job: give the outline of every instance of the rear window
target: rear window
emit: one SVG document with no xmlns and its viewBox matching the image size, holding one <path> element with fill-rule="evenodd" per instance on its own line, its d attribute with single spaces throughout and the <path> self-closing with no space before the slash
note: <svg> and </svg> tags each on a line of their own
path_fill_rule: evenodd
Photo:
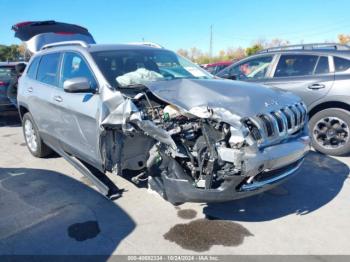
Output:
<svg viewBox="0 0 350 262">
<path fill-rule="evenodd" d="M 37 74 L 37 80 L 43 83 L 44 83 L 57 86 L 58 79 L 57 75 L 58 71 L 58 67 L 59 63 L 60 55 L 59 53 L 53 53 L 51 54 L 43 55 L 40 61 L 40 62 Z"/>
<path fill-rule="evenodd" d="M 29 78 L 36 79 L 36 75 L 38 66 L 39 65 L 40 57 L 35 57 L 31 64 L 30 65 L 27 72 L 27 75 Z"/>
<path fill-rule="evenodd" d="M 278 63 L 275 74 L 275 77 L 282 77 L 303 76 L 312 75 L 314 71 L 316 64 L 318 60 L 318 56 L 308 55 L 282 55 Z"/>
<path fill-rule="evenodd" d="M 0 69 L 0 80 L 4 81 L 5 80 L 10 80 L 15 74 L 15 67 L 9 66 L 1 66 Z"/>
<path fill-rule="evenodd" d="M 338 57 L 334 57 L 334 60 L 335 72 L 342 72 L 348 70 L 350 67 L 350 60 L 349 60 L 342 58 Z"/>
</svg>

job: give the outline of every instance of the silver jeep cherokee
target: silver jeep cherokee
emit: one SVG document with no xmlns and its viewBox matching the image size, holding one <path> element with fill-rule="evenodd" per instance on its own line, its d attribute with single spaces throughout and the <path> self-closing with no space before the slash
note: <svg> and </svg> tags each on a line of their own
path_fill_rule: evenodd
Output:
<svg viewBox="0 0 350 262">
<path fill-rule="evenodd" d="M 103 194 L 111 196 L 117 193 L 107 184 L 105 175 L 108 171 L 121 176 L 127 169 L 132 171 L 134 182 L 147 180 L 150 187 L 172 203 L 226 201 L 252 195 L 274 187 L 298 170 L 309 148 L 306 109 L 300 98 L 290 93 L 254 84 L 215 79 L 199 67 L 180 56 L 166 49 L 140 45 L 99 45 L 78 41 L 49 44 L 43 47 L 32 57 L 19 83 L 18 102 L 26 143 L 33 156 L 43 157 L 49 154 L 52 149 L 65 158 L 95 183 Z"/>
</svg>

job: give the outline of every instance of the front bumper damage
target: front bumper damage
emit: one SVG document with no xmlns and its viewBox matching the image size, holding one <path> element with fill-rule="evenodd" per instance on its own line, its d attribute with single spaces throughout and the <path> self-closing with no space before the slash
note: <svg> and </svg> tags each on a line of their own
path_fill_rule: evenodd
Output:
<svg viewBox="0 0 350 262">
<path fill-rule="evenodd" d="M 258 113 L 247 110 L 250 116 L 240 116 L 227 106 L 207 105 L 180 106 L 182 100 L 171 101 L 170 96 L 163 98 L 160 93 L 168 95 L 173 91 L 162 88 L 158 93 L 144 86 L 139 86 L 125 91 L 126 97 L 116 101 L 116 106 L 106 114 L 100 124 L 104 134 L 101 138 L 101 151 L 105 169 L 117 175 L 123 175 L 123 169 L 136 171 L 133 182 L 148 180 L 149 188 L 173 203 L 192 202 L 222 202 L 247 197 L 268 190 L 281 183 L 298 171 L 309 148 L 306 109 L 300 100 L 292 101 L 281 109 L 280 105 Z M 227 98 L 221 98 L 228 103 Z"/>
<path fill-rule="evenodd" d="M 162 189 L 161 195 L 169 201 L 173 203 L 192 202 L 223 202 L 243 198 L 269 190 L 283 182 L 290 177 L 298 172 L 303 162 L 305 156 L 310 148 L 310 143 L 309 138 L 304 132 L 296 138 L 289 139 L 283 143 L 270 146 L 260 150 L 254 154 L 246 154 L 242 159 L 245 170 L 245 176 L 233 176 L 226 179 L 218 188 L 212 189 L 207 189 L 195 187 L 194 183 L 182 170 L 181 166 L 175 161 L 168 159 L 167 167 L 167 171 L 162 173 L 160 178 L 149 177 L 149 181 L 150 187 L 158 191 Z M 220 156 L 226 158 L 226 161 L 237 161 L 236 150 L 229 149 L 218 153 Z"/>
</svg>

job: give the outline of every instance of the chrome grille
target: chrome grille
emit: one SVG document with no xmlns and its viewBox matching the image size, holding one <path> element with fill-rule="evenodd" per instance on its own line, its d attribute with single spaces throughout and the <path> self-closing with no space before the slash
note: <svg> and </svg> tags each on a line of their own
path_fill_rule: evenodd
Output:
<svg viewBox="0 0 350 262">
<path fill-rule="evenodd" d="M 307 115 L 307 111 L 303 103 L 298 103 L 279 109 L 281 110 L 272 111 L 268 113 L 260 114 L 256 116 L 249 118 L 246 122 L 247 127 L 250 129 L 252 137 L 256 141 L 260 144 L 268 144 L 273 142 L 279 139 L 284 138 L 297 132 L 302 129 L 306 120 Z"/>
</svg>

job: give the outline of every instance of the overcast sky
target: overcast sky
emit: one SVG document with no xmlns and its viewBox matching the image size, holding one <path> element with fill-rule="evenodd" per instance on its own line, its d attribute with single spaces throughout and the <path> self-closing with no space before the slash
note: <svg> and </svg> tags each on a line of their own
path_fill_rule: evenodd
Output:
<svg viewBox="0 0 350 262">
<path fill-rule="evenodd" d="M 248 46 L 256 39 L 284 38 L 292 43 L 311 42 L 335 41 L 339 33 L 350 33 L 350 0 L 303 0 L 286 1 L 278 0 L 250 0 L 246 1 L 226 0 L 100 0 L 93 1 L 89 0 L 45 0 L 20 1 L 16 0 L 0 0 L 0 9 L 2 14 L 0 20 L 0 44 L 19 43 L 10 29 L 13 24 L 24 21 L 41 20 L 53 20 L 77 24 L 88 28 L 98 43 L 119 43 L 141 41 L 152 41 L 174 50 L 196 46 L 204 51 L 209 51 L 210 25 L 213 24 L 213 44 L 215 53 L 228 47 Z"/>
</svg>

